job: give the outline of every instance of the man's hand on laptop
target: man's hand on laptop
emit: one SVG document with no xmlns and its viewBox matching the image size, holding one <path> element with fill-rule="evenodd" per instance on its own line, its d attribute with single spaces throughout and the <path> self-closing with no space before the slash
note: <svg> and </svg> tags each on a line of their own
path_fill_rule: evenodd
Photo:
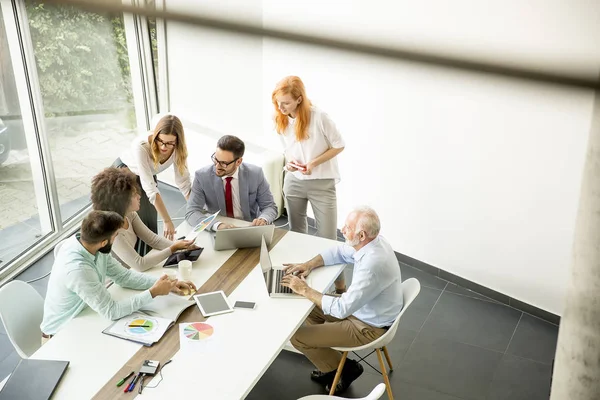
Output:
<svg viewBox="0 0 600 400">
<path fill-rule="evenodd" d="M 306 290 L 308 286 L 304 277 L 305 276 L 298 276 L 293 274 L 288 274 L 282 277 L 281 281 L 281 285 L 290 288 L 294 292 L 301 295 L 305 295 Z"/>
<path fill-rule="evenodd" d="M 304 277 L 308 276 L 312 270 L 312 268 L 305 263 L 295 263 L 287 264 L 283 263 L 284 267 L 286 267 L 283 272 L 287 275 L 295 275 L 299 276 Z"/>
<path fill-rule="evenodd" d="M 177 281 L 171 290 L 174 293 L 180 295 L 188 295 L 192 293 L 194 291 L 196 291 L 196 287 L 193 282 L 189 281 Z"/>
<path fill-rule="evenodd" d="M 258 219 L 254 219 L 251 224 L 253 226 L 261 226 L 266 225 L 268 224 L 266 220 L 262 218 L 256 218 Z"/>
<path fill-rule="evenodd" d="M 217 226 L 217 230 L 228 229 L 236 228 L 236 226 L 232 224 L 225 223 L 221 223 Z"/>
</svg>

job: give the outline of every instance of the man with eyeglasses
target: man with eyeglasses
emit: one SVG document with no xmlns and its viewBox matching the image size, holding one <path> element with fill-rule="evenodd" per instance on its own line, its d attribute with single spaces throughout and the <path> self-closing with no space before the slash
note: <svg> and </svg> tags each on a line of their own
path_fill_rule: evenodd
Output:
<svg viewBox="0 0 600 400">
<path fill-rule="evenodd" d="M 277 216 L 277 207 L 261 167 L 243 162 L 243 157 L 245 150 L 244 142 L 236 136 L 226 135 L 219 139 L 215 153 L 211 157 L 213 164 L 196 171 L 191 193 L 187 206 L 186 221 L 193 227 L 206 217 L 206 213 L 214 213 L 220 210 L 220 215 L 252 222 L 254 226 L 271 224 Z M 231 228 L 235 225 L 215 221 L 209 228 L 213 230 Z"/>
</svg>

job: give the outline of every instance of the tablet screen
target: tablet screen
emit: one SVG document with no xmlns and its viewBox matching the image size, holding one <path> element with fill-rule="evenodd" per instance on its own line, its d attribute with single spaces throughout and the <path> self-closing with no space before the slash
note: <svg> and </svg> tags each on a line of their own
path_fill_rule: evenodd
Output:
<svg viewBox="0 0 600 400">
<path fill-rule="evenodd" d="M 219 314 L 227 312 L 233 311 L 227 300 L 223 291 L 219 291 L 215 292 L 208 293 L 196 295 L 195 294 L 194 298 L 200 309 L 200 310 L 205 317 L 207 316 Z"/>
</svg>

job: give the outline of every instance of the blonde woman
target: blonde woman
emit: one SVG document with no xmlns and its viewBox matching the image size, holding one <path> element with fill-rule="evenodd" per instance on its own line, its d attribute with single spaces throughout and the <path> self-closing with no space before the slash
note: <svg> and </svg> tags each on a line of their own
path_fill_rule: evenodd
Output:
<svg viewBox="0 0 600 400">
<path fill-rule="evenodd" d="M 336 185 L 340 180 L 340 174 L 336 156 L 343 151 L 345 143 L 336 126 L 328 114 L 311 104 L 301 79 L 296 76 L 289 76 L 279 81 L 271 96 L 275 111 L 275 127 L 284 146 L 287 172 L 284 182 L 284 193 L 291 231 L 307 233 L 307 206 L 309 201 L 315 215 L 317 236 L 337 240 L 337 208 Z M 346 290 L 343 274 L 336 281 L 336 292 L 340 293 Z"/>
<path fill-rule="evenodd" d="M 134 140 L 128 152 L 115 162 L 115 166 L 129 168 L 138 178 L 138 182 L 142 188 L 140 209 L 138 213 L 143 223 L 154 233 L 158 233 L 157 220 L 157 211 L 164 223 L 163 236 L 172 241 L 175 234 L 175 228 L 158 188 L 156 175 L 173 165 L 176 184 L 187 201 L 191 190 L 190 174 L 187 165 L 187 159 L 188 153 L 185 141 L 183 126 L 179 118 L 173 115 L 166 115 L 159 120 L 154 129 L 150 134 Z M 144 242 L 138 240 L 137 250 L 140 255 L 146 255 L 150 249 Z"/>
</svg>

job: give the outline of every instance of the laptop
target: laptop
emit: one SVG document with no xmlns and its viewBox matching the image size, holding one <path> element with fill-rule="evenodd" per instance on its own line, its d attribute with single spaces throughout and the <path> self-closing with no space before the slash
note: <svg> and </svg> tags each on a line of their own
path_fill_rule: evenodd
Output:
<svg viewBox="0 0 600 400">
<path fill-rule="evenodd" d="M 214 250 L 226 250 L 242 248 L 260 247 L 263 236 L 269 245 L 272 241 L 275 225 L 270 225 L 256 226 L 242 227 L 218 230 L 213 234 L 213 240 Z"/>
<path fill-rule="evenodd" d="M 13 400 L 17 399 L 28 400 L 49 400 L 67 368 L 69 361 L 38 360 L 32 359 L 22 359 L 10 376 L 4 387 L 0 391 L 0 400 Z"/>
<path fill-rule="evenodd" d="M 262 237 L 261 241 L 260 264 L 264 277 L 268 294 L 273 298 L 305 298 L 297 294 L 287 287 L 281 286 L 281 279 L 284 275 L 283 266 L 273 266 L 270 258 L 266 240 Z M 308 278 L 307 279 L 307 283 L 309 283 Z"/>
</svg>

